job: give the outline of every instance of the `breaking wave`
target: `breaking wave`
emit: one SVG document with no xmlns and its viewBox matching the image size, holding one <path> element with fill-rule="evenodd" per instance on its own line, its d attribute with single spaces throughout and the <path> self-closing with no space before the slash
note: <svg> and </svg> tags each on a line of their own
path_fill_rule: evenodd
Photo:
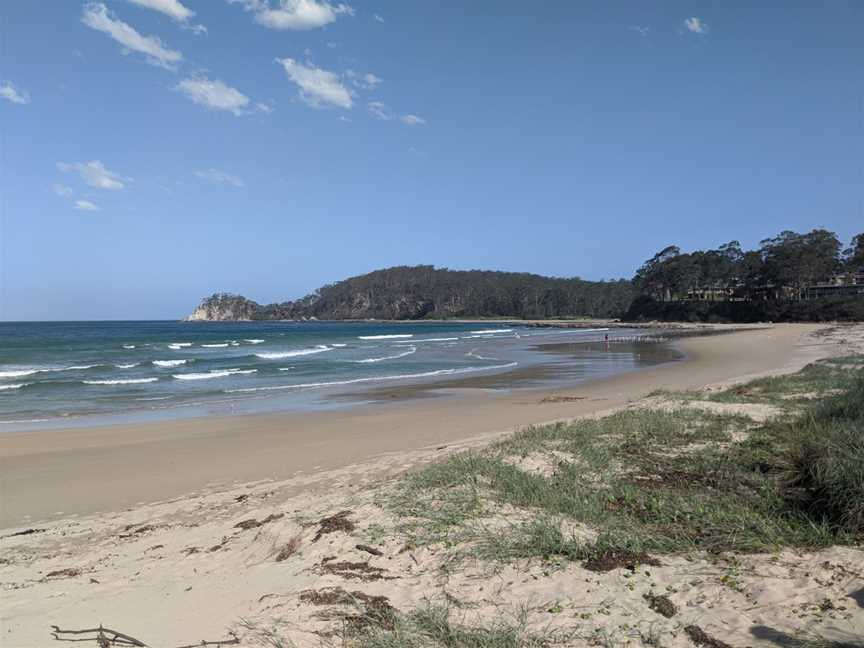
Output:
<svg viewBox="0 0 864 648">
<path fill-rule="evenodd" d="M 203 348 L 225 348 L 229 346 L 229 344 L 227 343 L 220 343 L 216 344 L 201 344 L 200 346 Z"/>
<path fill-rule="evenodd" d="M 502 329 L 491 329 L 475 330 L 470 332 L 473 334 L 483 334 L 504 333 L 511 332 L 514 330 L 510 328 Z"/>
<path fill-rule="evenodd" d="M 115 385 L 136 384 L 151 383 L 160 380 L 156 377 L 150 378 L 126 379 L 87 380 L 81 381 L 85 384 L 92 385 Z"/>
<path fill-rule="evenodd" d="M 187 363 L 187 359 L 180 359 L 178 360 L 156 360 L 152 361 L 153 365 L 161 367 L 170 367 L 179 366 Z"/>
<path fill-rule="evenodd" d="M 405 352 L 389 356 L 380 357 L 376 357 L 353 361 L 353 362 L 362 364 L 369 363 L 375 363 L 405 357 L 413 354 L 417 351 L 416 347 L 411 347 L 411 349 Z"/>
<path fill-rule="evenodd" d="M 414 334 L 392 334 L 388 335 L 378 335 L 362 336 L 358 336 L 358 339 L 365 340 L 378 340 L 387 339 L 412 338 Z"/>
<path fill-rule="evenodd" d="M 319 345 L 313 348 L 281 352 L 259 353 L 254 355 L 257 357 L 263 359 L 281 359 L 316 354 L 334 350 L 333 348 L 325 345 Z"/>
<path fill-rule="evenodd" d="M 256 373 L 258 369 L 250 369 L 246 370 L 238 369 L 229 369 L 225 370 L 214 370 L 207 373 L 174 374 L 173 378 L 180 380 L 202 380 L 211 379 L 236 375 Z"/>
<path fill-rule="evenodd" d="M 33 383 L 21 383 L 17 384 L 0 385 L 0 391 L 8 390 L 12 390 L 19 389 L 32 384 Z"/>
<path fill-rule="evenodd" d="M 228 393 L 245 393 L 263 391 L 271 391 L 336 386 L 370 382 L 423 378 L 446 375 L 453 375 L 510 368 L 519 365 L 516 361 L 505 364 L 488 366 L 484 367 L 472 367 L 445 369 L 418 373 L 350 379 L 338 381 L 310 383 L 276 386 L 224 390 Z"/>
</svg>

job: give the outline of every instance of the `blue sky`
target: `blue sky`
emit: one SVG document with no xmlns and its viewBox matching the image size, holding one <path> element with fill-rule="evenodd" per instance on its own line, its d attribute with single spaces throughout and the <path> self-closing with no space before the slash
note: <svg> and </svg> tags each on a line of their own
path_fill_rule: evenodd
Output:
<svg viewBox="0 0 864 648">
<path fill-rule="evenodd" d="M 589 278 L 630 277 L 638 265 L 668 243 L 691 249 L 738 239 L 747 247 L 784 229 L 830 228 L 847 240 L 864 228 L 864 108 L 864 5 L 860 2 L 519 2 L 506 0 L 461 2 L 269 0 L 7 0 L 2 7 L 0 70 L 0 319 L 174 318 L 187 314 L 204 295 L 228 289 L 264 302 L 300 297 L 321 284 L 389 265 L 427 263 L 448 267 L 513 270 Z"/>
</svg>

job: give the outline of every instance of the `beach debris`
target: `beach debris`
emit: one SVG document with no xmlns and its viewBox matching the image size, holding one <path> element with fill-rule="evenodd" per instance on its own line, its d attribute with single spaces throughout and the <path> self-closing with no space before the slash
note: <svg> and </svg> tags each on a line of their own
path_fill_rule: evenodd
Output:
<svg viewBox="0 0 864 648">
<path fill-rule="evenodd" d="M 588 559 L 583 564 L 584 568 L 596 572 L 606 572 L 623 567 L 633 571 L 641 564 L 656 566 L 661 566 L 660 561 L 644 552 L 633 552 L 625 550 L 607 549 L 597 553 Z"/>
<path fill-rule="evenodd" d="M 656 595 L 652 593 L 647 593 L 642 596 L 648 603 L 650 608 L 659 614 L 667 618 L 671 618 L 677 613 L 678 609 L 676 605 L 665 595 Z"/>
<path fill-rule="evenodd" d="M 192 546 L 194 547 L 189 547 L 182 550 L 181 549 L 181 553 L 185 554 L 187 556 L 195 554 L 200 553 L 200 547 L 196 547 Z"/>
<path fill-rule="evenodd" d="M 152 525 L 143 525 L 130 533 L 120 534 L 118 537 L 122 539 L 131 537 L 152 531 L 156 529 L 156 527 Z M 124 530 L 128 531 L 137 525 L 128 525 Z"/>
<path fill-rule="evenodd" d="M 696 645 L 708 648 L 733 648 L 729 645 L 722 641 L 712 637 L 706 633 L 699 626 L 693 625 L 688 625 L 683 629 L 688 636 Z"/>
<path fill-rule="evenodd" d="M 281 562 L 287 559 L 296 553 L 300 545 L 300 534 L 293 536 L 284 546 L 283 544 L 276 556 L 275 561 L 277 562 Z"/>
<path fill-rule="evenodd" d="M 336 575 L 346 579 L 354 579 L 366 582 L 385 579 L 391 580 L 397 577 L 386 576 L 386 572 L 384 569 L 370 565 L 368 561 L 354 562 L 348 561 L 332 562 L 333 558 L 324 558 L 319 565 L 320 573 Z"/>
<path fill-rule="evenodd" d="M 55 640 L 62 641 L 82 642 L 83 641 L 94 641 L 99 648 L 110 648 L 114 646 L 130 646 L 146 648 L 146 644 L 138 639 L 114 630 L 104 627 L 100 624 L 99 628 L 95 628 L 76 630 L 64 630 L 55 625 L 52 625 L 52 635 Z M 77 638 L 63 635 L 72 635 L 77 636 L 86 634 L 95 635 L 90 637 Z"/>
<path fill-rule="evenodd" d="M 350 533 L 355 529 L 355 525 L 348 518 L 353 512 L 349 510 L 345 510 L 331 516 L 321 519 L 318 523 L 320 528 L 311 542 L 316 542 L 321 539 L 324 535 L 341 531 L 346 533 Z"/>
<path fill-rule="evenodd" d="M 78 568 L 65 568 L 58 570 L 52 571 L 46 574 L 45 578 L 75 577 L 80 576 L 82 572 L 82 570 Z"/>
<path fill-rule="evenodd" d="M 556 403 L 575 402 L 588 399 L 586 398 L 588 397 L 578 396 L 551 395 L 541 399 L 540 403 Z"/>
<path fill-rule="evenodd" d="M 389 630 L 393 629 L 395 625 L 396 610 L 392 606 L 386 596 L 378 596 L 370 595 L 360 591 L 349 592 L 337 586 L 315 590 L 305 590 L 300 593 L 300 601 L 312 605 L 338 605 L 355 606 L 361 609 L 363 613 L 356 615 L 345 615 L 346 630 L 351 634 L 359 634 L 373 626 Z"/>
<path fill-rule="evenodd" d="M 62 629 L 55 625 L 51 625 L 53 638 L 58 641 L 77 642 L 94 642 L 100 648 L 110 648 L 120 646 L 130 646 L 140 648 L 148 648 L 146 643 L 129 635 L 104 627 L 100 624 L 99 628 L 79 629 L 81 630 Z M 229 632 L 230 638 L 226 639 L 213 641 L 203 640 L 197 643 L 184 645 L 176 648 L 194 648 L 210 646 L 216 646 L 239 645 L 239 639 L 233 632 Z M 79 635 L 92 635 L 83 638 Z"/>
<path fill-rule="evenodd" d="M 383 552 L 376 548 L 368 545 L 362 544 L 357 544 L 355 548 L 358 550 L 363 551 L 372 555 L 377 556 L 383 556 Z"/>
<path fill-rule="evenodd" d="M 260 522 L 254 518 L 244 520 L 234 525 L 234 527 L 242 530 L 246 530 L 256 528 L 282 518 L 285 514 L 279 513 L 275 514 L 271 514 Z"/>
<path fill-rule="evenodd" d="M 0 539 L 4 539 L 13 537 L 30 535 L 44 532 L 47 530 L 43 528 L 30 528 L 23 530 L 19 531 L 0 537 Z"/>
</svg>

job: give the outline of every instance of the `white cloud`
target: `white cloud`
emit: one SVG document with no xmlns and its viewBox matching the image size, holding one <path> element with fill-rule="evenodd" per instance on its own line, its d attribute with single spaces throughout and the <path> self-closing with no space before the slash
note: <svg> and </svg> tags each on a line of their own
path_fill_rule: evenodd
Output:
<svg viewBox="0 0 864 648">
<path fill-rule="evenodd" d="M 370 114 L 377 119 L 386 121 L 392 119 L 393 115 L 384 103 L 375 101 L 367 103 L 367 108 Z"/>
<path fill-rule="evenodd" d="M 382 81 L 382 79 L 371 73 L 366 73 L 362 78 L 361 84 L 367 89 L 371 90 L 378 86 Z"/>
<path fill-rule="evenodd" d="M 425 119 L 413 114 L 403 115 L 400 119 L 404 124 L 411 126 L 424 125 L 427 123 Z"/>
<path fill-rule="evenodd" d="M 247 97 L 237 90 L 218 80 L 212 80 L 203 77 L 185 79 L 177 84 L 176 89 L 182 92 L 192 101 L 209 109 L 229 111 L 236 116 L 240 116 L 246 113 L 246 109 L 250 101 Z"/>
<path fill-rule="evenodd" d="M 87 200 L 76 200 L 74 204 L 74 209 L 78 210 L 87 211 L 99 211 L 100 207 L 92 202 Z"/>
<path fill-rule="evenodd" d="M 71 187 L 57 183 L 52 186 L 52 191 L 59 196 L 64 197 L 68 197 L 72 195 L 74 191 Z"/>
<path fill-rule="evenodd" d="M 374 20 L 378 22 L 383 23 L 385 22 L 384 18 L 380 15 L 376 13 L 373 15 Z"/>
<path fill-rule="evenodd" d="M 289 79 L 299 87 L 301 99 L 312 107 L 319 108 L 324 103 L 346 109 L 351 109 L 353 105 L 351 93 L 342 83 L 336 74 L 310 64 L 304 64 L 289 58 L 276 59 L 283 67 Z"/>
<path fill-rule="evenodd" d="M 13 103 L 20 104 L 26 104 L 30 103 L 30 96 L 28 92 L 19 89 L 9 81 L 0 84 L 0 97 L 4 98 Z"/>
<path fill-rule="evenodd" d="M 242 179 L 236 176 L 214 168 L 195 171 L 195 175 L 200 178 L 214 183 L 225 184 L 229 184 L 236 187 L 244 187 L 245 183 Z"/>
<path fill-rule="evenodd" d="M 128 0 L 141 7 L 157 11 L 171 18 L 185 27 L 190 29 L 197 34 L 206 33 L 206 28 L 202 25 L 191 25 L 188 20 L 196 14 L 178 0 Z"/>
<path fill-rule="evenodd" d="M 184 57 L 181 52 L 167 48 L 157 36 L 143 36 L 128 24 L 114 17 L 103 3 L 91 3 L 85 6 L 82 21 L 87 26 L 106 34 L 129 50 L 138 52 L 147 56 L 148 62 L 173 70 Z"/>
<path fill-rule="evenodd" d="M 268 102 L 260 102 L 256 103 L 256 109 L 260 112 L 267 114 L 272 114 L 275 110 L 275 102 L 271 100 Z"/>
<path fill-rule="evenodd" d="M 77 172 L 85 183 L 91 186 L 102 189 L 115 190 L 121 189 L 125 187 L 125 183 L 131 181 L 131 178 L 127 178 L 108 170 L 101 161 L 97 160 L 87 162 L 67 163 L 62 162 L 57 165 L 59 170 L 64 173 L 73 172 Z"/>
<path fill-rule="evenodd" d="M 687 30 L 693 33 L 701 34 L 705 34 L 708 30 L 708 26 L 701 18 L 697 17 L 692 17 L 684 20 L 684 25 Z"/>
<path fill-rule="evenodd" d="M 280 0 L 276 9 L 271 5 L 269 0 L 227 0 L 233 4 L 241 4 L 246 10 L 254 13 L 256 22 L 268 28 L 282 30 L 308 30 L 322 27 L 333 22 L 342 14 L 353 15 L 354 11 L 349 5 L 342 3 L 335 5 L 331 4 L 325 0 Z"/>
<path fill-rule="evenodd" d="M 637 33 L 644 38 L 649 34 L 650 28 L 646 26 L 632 25 L 628 29 Z"/>
</svg>

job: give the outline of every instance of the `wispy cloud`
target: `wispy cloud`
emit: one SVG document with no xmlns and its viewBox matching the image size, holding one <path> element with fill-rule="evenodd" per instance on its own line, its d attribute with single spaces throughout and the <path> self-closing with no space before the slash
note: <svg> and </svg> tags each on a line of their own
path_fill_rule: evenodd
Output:
<svg viewBox="0 0 864 648">
<path fill-rule="evenodd" d="M 30 103 L 30 97 L 29 93 L 16 87 L 13 83 L 7 81 L 0 84 L 0 97 L 1 97 L 13 103 L 22 105 Z"/>
<path fill-rule="evenodd" d="M 57 183 L 52 186 L 52 191 L 59 196 L 64 197 L 68 197 L 72 195 L 74 191 L 71 187 Z"/>
<path fill-rule="evenodd" d="M 226 111 L 238 116 L 245 114 L 250 101 L 244 94 L 219 80 L 212 80 L 205 77 L 188 78 L 181 81 L 177 84 L 176 88 L 194 102 L 208 109 Z"/>
<path fill-rule="evenodd" d="M 380 15 L 376 13 L 374 13 L 373 16 L 374 20 L 378 22 L 383 23 L 385 22 L 384 18 Z"/>
<path fill-rule="evenodd" d="M 84 211 L 100 211 L 100 207 L 92 202 L 87 200 L 76 200 L 74 204 L 74 209 Z"/>
<path fill-rule="evenodd" d="M 636 25 L 631 25 L 628 29 L 637 33 L 643 38 L 647 37 L 650 32 L 650 28 L 646 26 Z"/>
<path fill-rule="evenodd" d="M 709 27 L 700 17 L 691 17 L 684 20 L 684 26 L 687 31 L 698 34 L 707 34 Z"/>
<path fill-rule="evenodd" d="M 415 126 L 424 125 L 428 122 L 423 118 L 414 114 L 397 115 L 388 108 L 384 103 L 377 101 L 367 103 L 367 109 L 371 116 L 382 121 L 388 121 L 397 119 L 404 124 L 410 126 Z"/>
<path fill-rule="evenodd" d="M 190 29 L 197 34 L 202 33 L 206 33 L 206 28 L 202 25 L 192 25 L 189 21 L 196 13 L 184 5 L 178 0 L 128 0 L 141 7 L 153 10 L 161 13 L 171 18 L 182 26 Z"/>
<path fill-rule="evenodd" d="M 393 115 L 384 103 L 376 101 L 367 103 L 367 109 L 370 114 L 377 119 L 385 121 L 392 119 Z"/>
<path fill-rule="evenodd" d="M 236 176 L 214 168 L 195 171 L 195 175 L 199 178 L 215 183 L 222 184 L 228 184 L 237 187 L 244 187 L 245 183 L 242 179 Z"/>
<path fill-rule="evenodd" d="M 322 27 L 335 21 L 341 15 L 354 15 L 354 11 L 349 5 L 342 3 L 334 5 L 324 0 L 280 0 L 276 7 L 272 6 L 269 0 L 227 0 L 233 4 L 240 4 L 247 10 L 254 14 L 256 22 L 268 28 L 280 30 L 309 30 Z"/>
<path fill-rule="evenodd" d="M 311 107 L 318 108 L 328 105 L 339 107 L 345 109 L 351 109 L 353 105 L 353 100 L 350 92 L 342 83 L 338 75 L 330 71 L 317 67 L 310 63 L 304 64 L 290 58 L 276 59 L 283 67 L 290 81 L 299 87 L 299 97 Z"/>
<path fill-rule="evenodd" d="M 150 63 L 172 70 L 176 69 L 176 65 L 183 59 L 182 53 L 166 47 L 157 36 L 145 36 L 141 34 L 131 26 L 115 17 L 103 3 L 90 3 L 85 6 L 82 18 L 82 22 L 90 28 L 105 33 L 128 50 L 144 54 Z"/>
<path fill-rule="evenodd" d="M 67 163 L 61 162 L 57 165 L 59 170 L 64 173 L 77 172 L 81 178 L 87 185 L 102 189 L 113 190 L 118 190 L 124 188 L 126 183 L 133 179 L 118 174 L 107 169 L 101 161 L 97 160 L 86 162 Z"/>
</svg>

